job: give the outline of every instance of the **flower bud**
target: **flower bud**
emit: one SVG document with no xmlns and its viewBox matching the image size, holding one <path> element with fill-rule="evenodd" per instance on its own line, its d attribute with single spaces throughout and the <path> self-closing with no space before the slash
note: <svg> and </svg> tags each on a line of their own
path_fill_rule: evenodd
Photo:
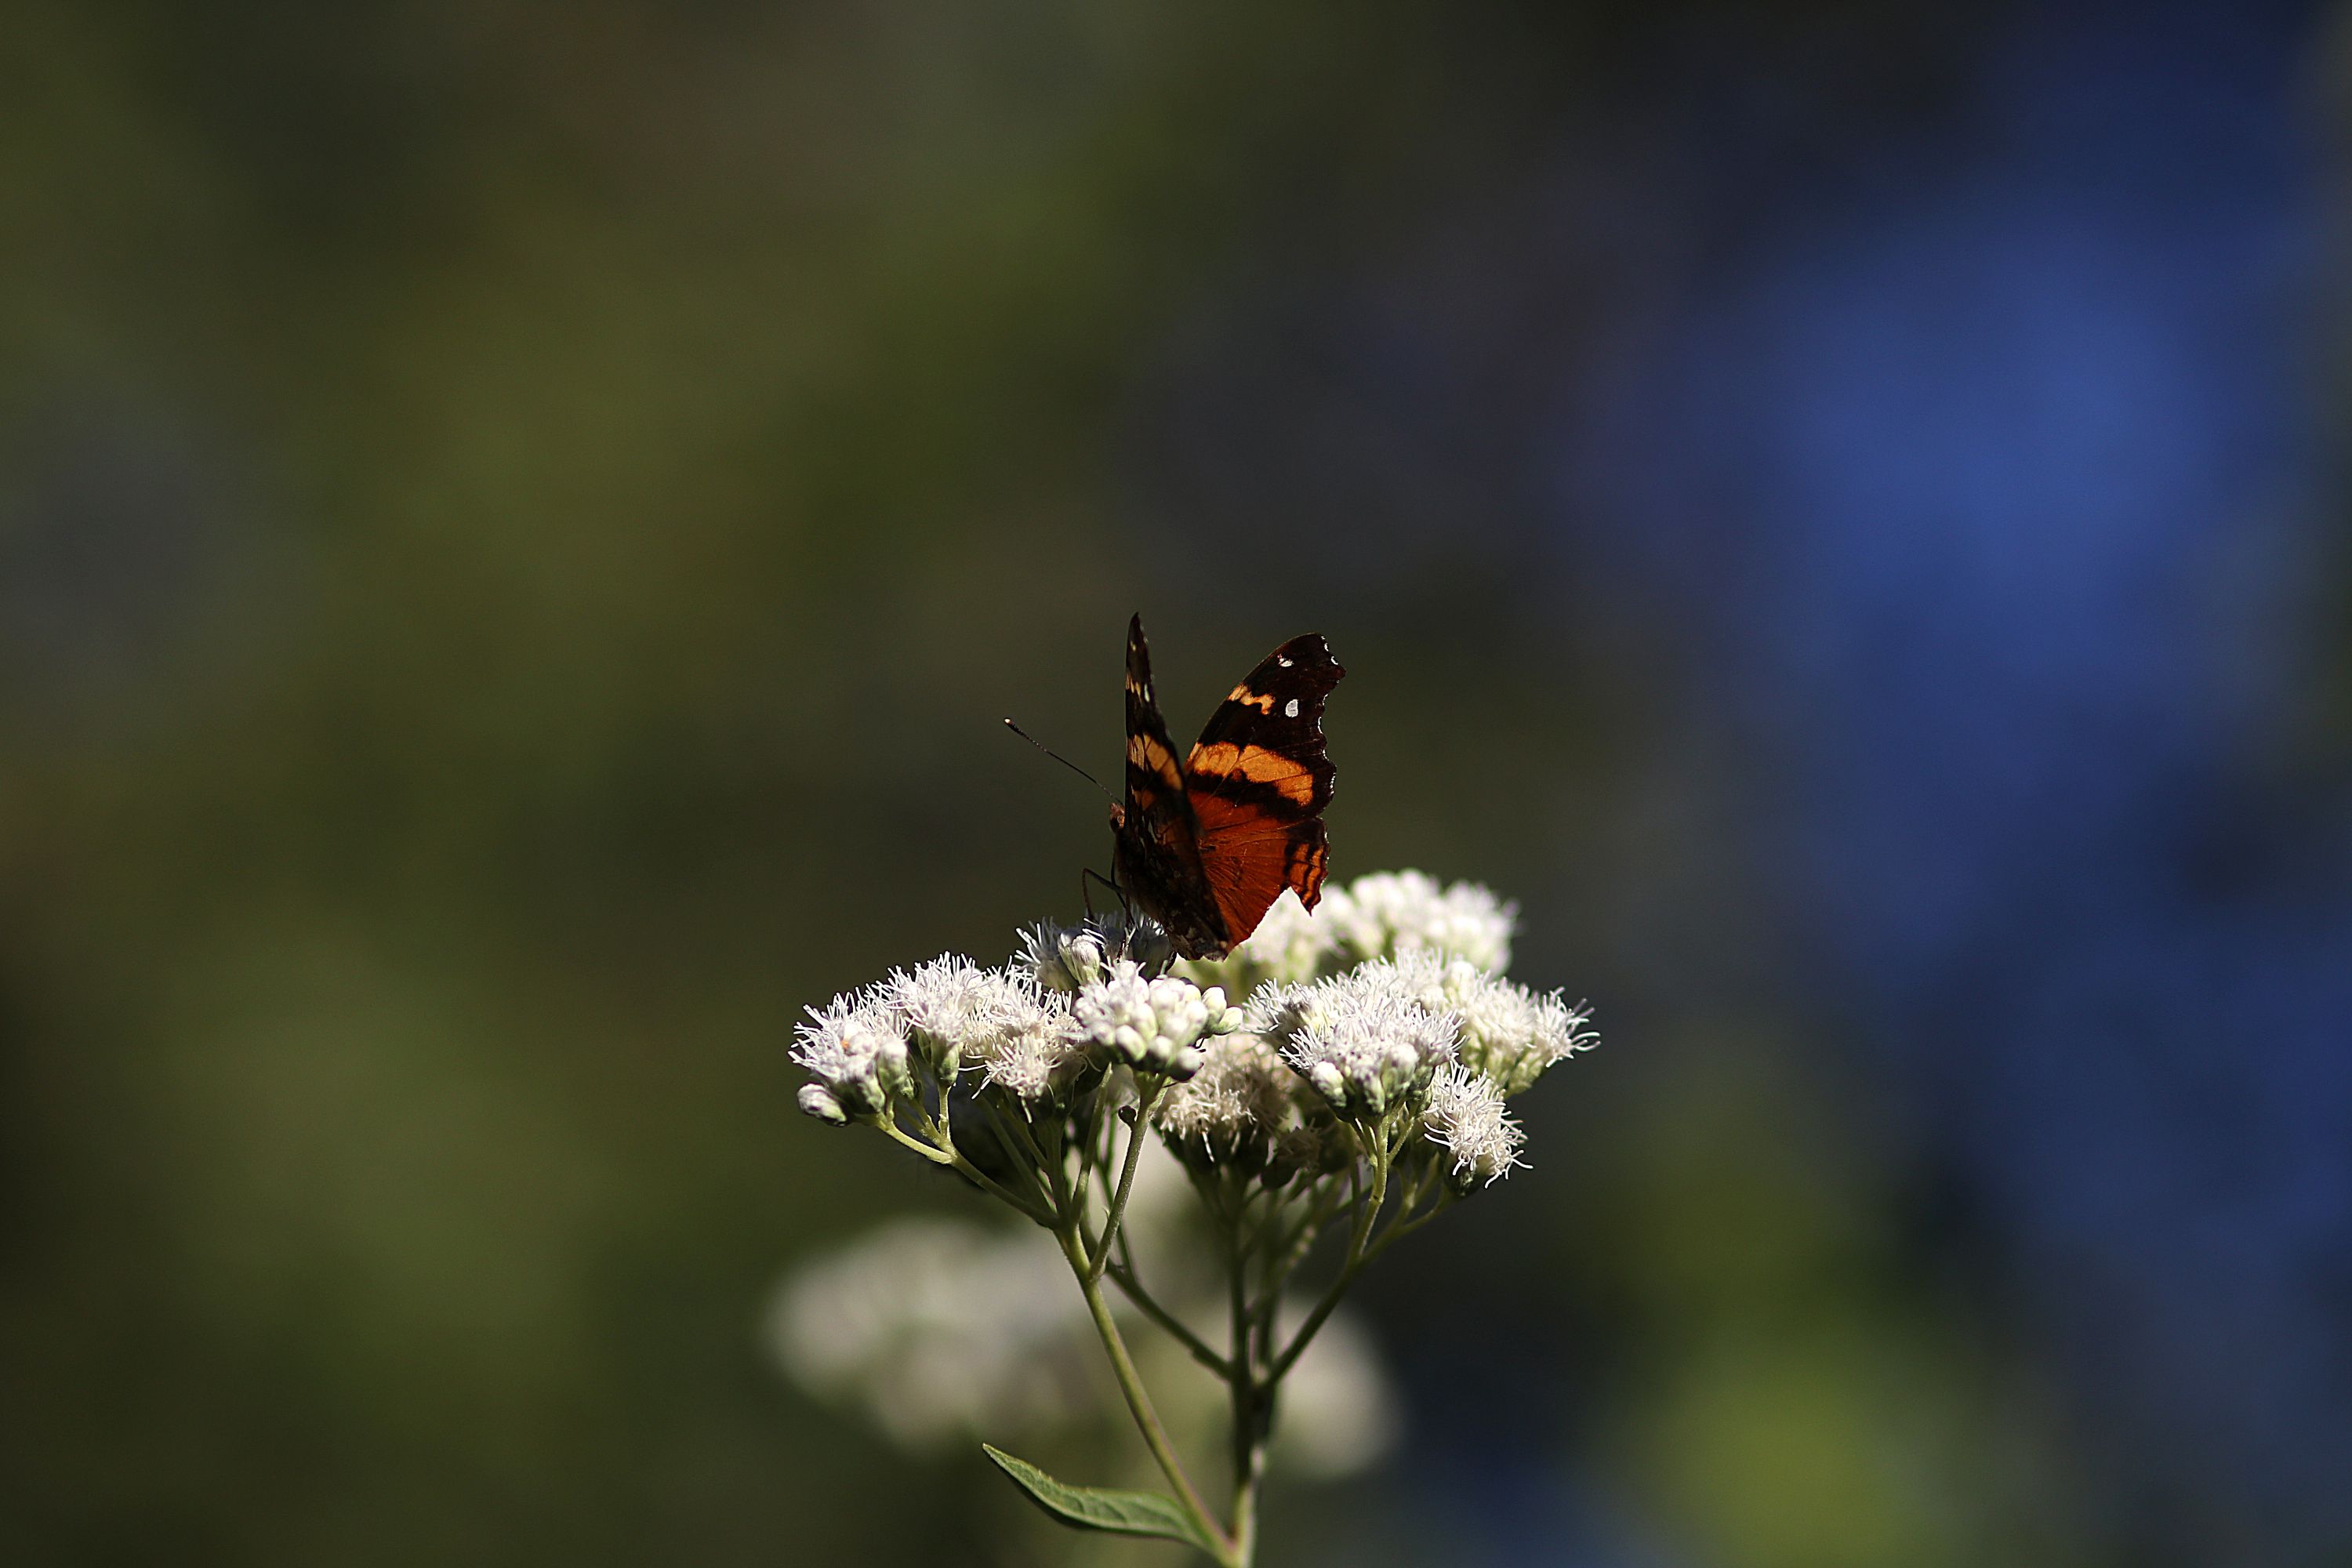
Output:
<svg viewBox="0 0 2352 1568">
<path fill-rule="evenodd" d="M 836 1097 L 820 1083 L 811 1082 L 803 1085 L 798 1092 L 797 1104 L 803 1112 L 829 1125 L 845 1126 L 851 1119 Z"/>
<path fill-rule="evenodd" d="M 875 1078 L 886 1100 L 913 1099 L 917 1092 L 907 1040 L 897 1037 L 885 1036 L 877 1042 L 874 1049 Z"/>
</svg>

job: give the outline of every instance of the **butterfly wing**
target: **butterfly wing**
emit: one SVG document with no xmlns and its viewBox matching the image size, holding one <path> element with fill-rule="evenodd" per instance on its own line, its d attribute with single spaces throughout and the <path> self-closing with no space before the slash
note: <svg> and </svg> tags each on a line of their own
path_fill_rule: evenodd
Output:
<svg viewBox="0 0 2352 1568">
<path fill-rule="evenodd" d="M 1128 641 L 1125 693 L 1126 722 L 1125 804 L 1115 816 L 1115 866 L 1121 888 L 1168 931 L 1179 952 L 1189 957 L 1221 957 L 1230 945 L 1216 903 L 1204 884 L 1194 806 L 1155 699 L 1146 641 L 1139 616 L 1131 620 Z"/>
<path fill-rule="evenodd" d="M 1329 845 L 1321 815 L 1332 796 L 1336 777 L 1320 725 L 1327 697 L 1345 674 L 1320 635 L 1293 637 L 1262 661 L 1214 711 L 1183 766 L 1202 875 L 1231 942 L 1245 940 L 1286 888 L 1295 890 L 1307 909 L 1316 906 L 1324 878 Z"/>
</svg>

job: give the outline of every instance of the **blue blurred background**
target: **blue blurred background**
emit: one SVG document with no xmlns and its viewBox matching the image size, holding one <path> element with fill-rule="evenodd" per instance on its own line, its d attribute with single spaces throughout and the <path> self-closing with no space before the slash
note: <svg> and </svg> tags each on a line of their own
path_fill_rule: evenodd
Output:
<svg viewBox="0 0 2352 1568">
<path fill-rule="evenodd" d="M 1517 975 L 1593 999 L 1604 1044 L 1523 1101 L 1535 1165 L 1384 1262 L 1363 1304 L 1405 1391 L 1405 1446 L 1369 1479 L 1275 1494 L 1268 1562 L 1751 1565 L 2344 1563 L 2352 1553 L 2352 563 L 2342 467 L 2345 15 L 2320 5 L 1793 4 L 989 5 L 22 4 L 0 71 L 0 1518 L 26 1562 L 1038 1563 L 1050 1544 L 974 1459 L 908 1460 L 767 1368 L 756 1321 L 778 1268 L 890 1212 L 969 1210 L 883 1146 L 793 1116 L 788 1034 L 800 1005 L 943 948 L 994 957 L 1106 855 L 1098 801 L 995 729 L 1007 711 L 1091 765 L 1115 759 L 1123 621 L 1145 613 L 1179 731 L 1275 641 L 1321 629 L 1352 672 L 1331 707 L 1336 874 L 1408 865 L 1489 881 L 1524 904 Z"/>
</svg>

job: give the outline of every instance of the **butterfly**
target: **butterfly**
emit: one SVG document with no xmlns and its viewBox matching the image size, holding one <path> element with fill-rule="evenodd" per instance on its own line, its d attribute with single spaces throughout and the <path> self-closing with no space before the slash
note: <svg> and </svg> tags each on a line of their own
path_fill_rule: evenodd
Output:
<svg viewBox="0 0 2352 1568">
<path fill-rule="evenodd" d="M 1326 698 L 1345 674 L 1320 635 L 1296 637 L 1278 647 L 1226 695 L 1180 765 L 1157 704 L 1140 616 L 1129 627 L 1125 687 L 1126 731 L 1125 802 L 1111 805 L 1115 873 L 1123 892 L 1167 930 L 1177 952 L 1187 958 L 1220 958 L 1251 935 L 1286 887 L 1311 910 L 1318 900 L 1329 849 L 1322 813 L 1332 796 L 1336 775 L 1320 726 Z"/>
</svg>

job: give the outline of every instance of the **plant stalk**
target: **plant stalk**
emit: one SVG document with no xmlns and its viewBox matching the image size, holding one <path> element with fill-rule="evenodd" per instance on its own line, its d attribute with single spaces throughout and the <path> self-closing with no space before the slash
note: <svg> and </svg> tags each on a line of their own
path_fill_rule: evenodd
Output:
<svg viewBox="0 0 2352 1568">
<path fill-rule="evenodd" d="M 1119 1333 L 1085 1250 L 1083 1234 L 1075 1221 L 1059 1231 L 1063 1250 L 1078 1283 L 1132 1417 L 1160 1468 L 1176 1492 L 1179 1501 L 1206 1539 L 1214 1543 L 1214 1554 L 1224 1568 L 1247 1568 L 1246 1560 L 1236 1556 L 1234 1542 L 1208 1510 L 1181 1467 Z"/>
</svg>

